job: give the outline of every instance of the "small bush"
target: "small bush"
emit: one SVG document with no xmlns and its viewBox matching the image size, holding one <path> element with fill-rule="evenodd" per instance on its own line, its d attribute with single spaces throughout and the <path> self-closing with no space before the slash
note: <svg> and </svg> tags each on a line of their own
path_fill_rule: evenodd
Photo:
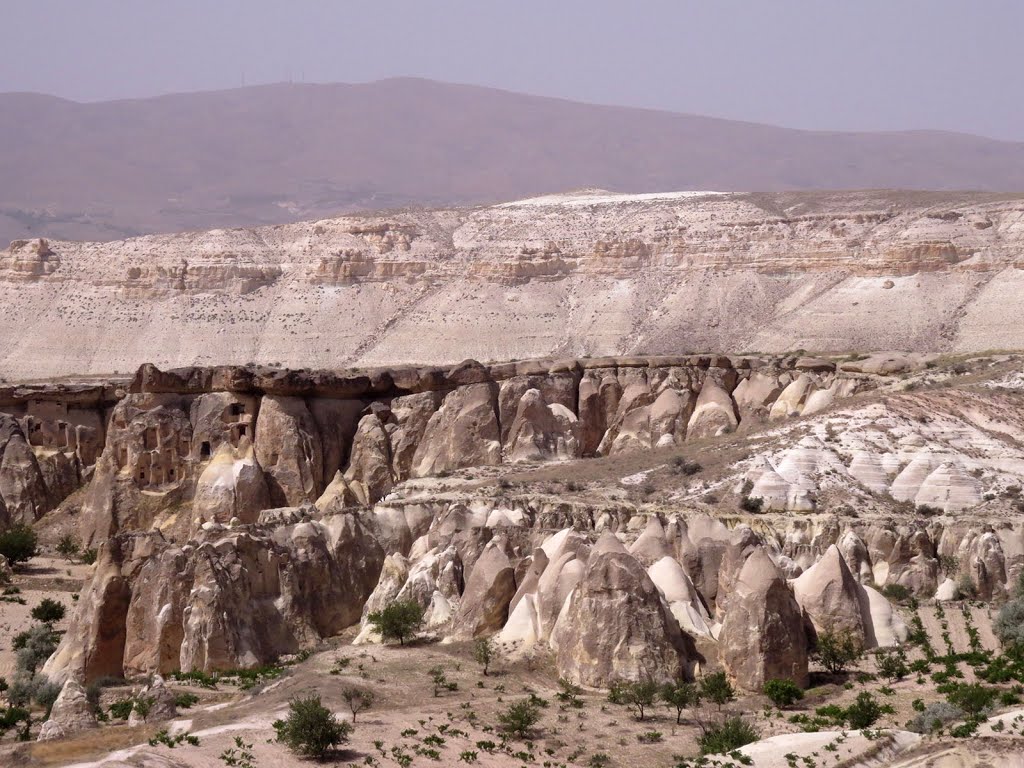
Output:
<svg viewBox="0 0 1024 768">
<path fill-rule="evenodd" d="M 96 562 L 98 551 L 94 548 L 90 548 L 83 551 L 81 558 L 82 563 L 87 565 L 91 565 Z"/>
<path fill-rule="evenodd" d="M 926 734 L 935 732 L 949 723 L 963 719 L 966 715 L 960 708 L 947 702 L 937 702 L 927 706 L 914 717 L 906 723 L 906 729 L 919 734 Z"/>
<path fill-rule="evenodd" d="M 681 724 L 681 715 L 683 710 L 692 708 L 698 705 L 701 697 L 699 688 L 694 683 L 678 682 L 663 684 L 660 693 L 661 698 L 667 706 L 676 710 L 677 716 L 676 724 Z"/>
<path fill-rule="evenodd" d="M 347 740 L 352 730 L 352 725 L 344 721 L 338 721 L 330 710 L 323 706 L 319 695 L 312 695 L 305 698 L 292 699 L 289 703 L 289 712 L 286 720 L 277 720 L 272 724 L 277 734 L 277 741 L 285 745 L 295 754 L 316 759 L 322 759 L 339 745 Z"/>
<path fill-rule="evenodd" d="M 887 584 L 882 589 L 880 593 L 890 601 L 901 603 L 906 602 L 912 597 L 910 590 L 906 586 L 899 584 Z"/>
<path fill-rule="evenodd" d="M 539 707 L 530 699 L 523 699 L 510 705 L 506 711 L 498 714 L 498 719 L 503 731 L 511 735 L 521 738 L 527 737 L 540 719 L 541 715 Z"/>
<path fill-rule="evenodd" d="M 44 598 L 37 606 L 32 609 L 31 614 L 32 618 L 45 624 L 52 624 L 63 619 L 66 613 L 66 608 L 61 602 L 48 598 Z"/>
<path fill-rule="evenodd" d="M 804 691 L 795 682 L 790 679 L 773 679 L 766 682 L 764 686 L 764 693 L 772 702 L 777 707 L 781 709 L 785 707 L 790 706 L 804 697 Z"/>
<path fill-rule="evenodd" d="M 758 514 L 762 512 L 764 503 L 763 498 L 759 497 L 745 496 L 741 497 L 740 506 L 742 510 L 752 514 Z"/>
<path fill-rule="evenodd" d="M 383 641 L 398 640 L 401 646 L 408 639 L 413 638 L 422 624 L 423 616 L 423 610 L 415 601 L 404 601 L 392 603 L 380 611 L 373 612 L 368 615 L 368 622 L 380 633 Z"/>
<path fill-rule="evenodd" d="M 58 644 L 58 636 L 48 624 L 36 624 L 15 639 L 16 655 L 16 666 L 18 670 L 32 676 L 36 671 L 56 649 Z"/>
<path fill-rule="evenodd" d="M 38 540 L 36 534 L 30 526 L 20 524 L 10 528 L 4 532 L 0 532 L 0 555 L 4 556 L 13 567 L 20 565 L 38 554 Z"/>
<path fill-rule="evenodd" d="M 863 690 L 858 696 L 855 702 L 845 709 L 845 717 L 851 728 L 859 730 L 868 728 L 876 722 L 882 714 L 882 710 L 871 694 Z"/>
<path fill-rule="evenodd" d="M 78 554 L 80 547 L 76 538 L 70 534 L 65 534 L 60 539 L 56 548 L 57 553 L 69 560 L 73 558 Z"/>
<path fill-rule="evenodd" d="M 760 738 L 760 734 L 755 726 L 738 716 L 728 718 L 720 724 L 711 725 L 699 738 L 698 743 L 702 755 L 729 753 L 747 744 L 753 743 Z"/>
<path fill-rule="evenodd" d="M 175 700 L 175 706 L 180 709 L 188 709 L 195 705 L 199 700 L 198 696 L 189 692 L 183 692 L 176 695 Z"/>
</svg>

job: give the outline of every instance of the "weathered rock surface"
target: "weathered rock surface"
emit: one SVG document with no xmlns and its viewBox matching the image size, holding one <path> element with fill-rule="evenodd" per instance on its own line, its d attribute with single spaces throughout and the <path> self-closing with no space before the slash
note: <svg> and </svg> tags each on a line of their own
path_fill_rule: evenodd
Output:
<svg viewBox="0 0 1024 768">
<path fill-rule="evenodd" d="M 808 680 L 808 648 L 801 611 L 783 576 L 764 550 L 759 548 L 749 556 L 741 569 L 735 586 L 726 603 L 723 624 L 719 638 L 721 660 L 728 674 L 739 687 L 749 691 L 760 691 L 768 679 L 790 679 L 805 688 Z"/>
<path fill-rule="evenodd" d="M 82 731 L 97 728 L 98 724 L 92 707 L 87 698 L 86 690 L 77 680 L 69 679 L 64 684 L 51 709 L 49 718 L 43 723 L 38 738 L 39 742 L 63 738 Z"/>
<path fill-rule="evenodd" d="M 662 682 L 677 679 L 684 674 L 687 662 L 682 636 L 660 593 L 642 567 L 612 534 L 604 534 L 591 552 L 583 576 L 564 609 L 555 631 L 556 659 L 559 674 L 579 684 L 601 686 L 614 679 L 633 680 L 646 679 Z"/>
<path fill-rule="evenodd" d="M 226 362 L 280 363 L 287 366 L 392 365 L 417 361 L 448 365 L 465 358 L 506 359 L 552 355 L 625 355 L 643 351 L 671 354 L 686 349 L 971 351 L 1024 348 L 1014 301 L 1023 284 L 1018 194 L 867 192 L 751 194 L 563 195 L 467 209 L 390 211 L 248 230 L 220 229 L 102 243 L 20 242 L 0 253 L 0 375 L 12 379 L 132 370 L 149 359 L 163 367 Z M 849 365 L 870 373 L 896 369 L 871 358 Z M 59 306 L 61 311 L 41 312 L 39 306 Z M 95 305 L 115 308 L 94 314 Z"/>
</svg>

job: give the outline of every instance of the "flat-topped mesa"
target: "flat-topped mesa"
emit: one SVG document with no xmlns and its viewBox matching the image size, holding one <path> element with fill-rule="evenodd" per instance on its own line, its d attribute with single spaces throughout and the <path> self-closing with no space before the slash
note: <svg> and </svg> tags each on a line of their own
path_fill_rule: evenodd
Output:
<svg viewBox="0 0 1024 768">
<path fill-rule="evenodd" d="M 666 356 L 662 355 L 554 359 L 546 358 L 487 364 L 469 359 L 452 366 L 397 366 L 340 370 L 285 369 L 265 366 L 199 366 L 162 370 L 150 363 L 141 365 L 127 389 L 130 393 L 173 394 L 198 394 L 220 391 L 242 393 L 336 398 L 391 397 L 430 391 L 440 392 L 475 383 L 501 382 L 518 377 L 565 374 L 582 375 L 583 371 L 598 369 L 626 369 L 685 368 L 699 370 L 717 369 L 743 371 L 764 369 L 828 374 L 837 371 L 837 364 L 831 361 L 799 356 L 766 357 L 711 355 Z"/>
<path fill-rule="evenodd" d="M 18 519 L 38 517 L 76 488 L 94 463 L 96 468 L 86 497 L 83 537 L 94 544 L 126 526 L 133 529 L 150 519 L 144 491 L 191 501 L 199 488 L 211 489 L 195 502 L 203 520 L 180 519 L 182 533 L 232 507 L 231 498 L 265 494 L 278 506 L 315 502 L 329 488 L 342 506 L 372 504 L 401 480 L 478 466 L 527 461 L 551 461 L 643 451 L 754 426 L 768 419 L 776 399 L 798 380 L 804 392 L 838 392 L 842 397 L 875 386 L 876 376 L 838 371 L 833 363 L 808 357 L 765 358 L 696 355 L 688 356 L 527 360 L 489 365 L 469 360 L 453 366 L 327 371 L 228 366 L 163 370 L 147 363 L 129 383 L 12 387 L 0 391 L 0 402 L 30 454 L 54 467 L 26 468 L 23 460 L 0 470 L 0 497 L 19 510 Z M 28 487 L 52 486 L 48 502 L 27 506 L 20 501 Z M 221 489 L 225 478 L 246 478 L 247 488 Z M 800 414 L 806 400 L 788 405 L 785 414 Z"/>
<path fill-rule="evenodd" d="M 155 235 L 104 243 L 18 241 L 0 255 L 0 376 L 23 378 L 134 370 L 147 359 L 163 368 L 229 362 L 321 367 L 401 365 L 418 360 L 448 365 L 462 358 L 495 359 L 672 352 L 684 349 L 863 351 L 898 347 L 918 351 L 971 351 L 1024 348 L 1024 327 L 1013 312 L 1024 281 L 1024 197 L 963 193 L 849 192 L 839 193 L 558 196 L 488 207 L 395 211 L 260 228 Z"/>
</svg>

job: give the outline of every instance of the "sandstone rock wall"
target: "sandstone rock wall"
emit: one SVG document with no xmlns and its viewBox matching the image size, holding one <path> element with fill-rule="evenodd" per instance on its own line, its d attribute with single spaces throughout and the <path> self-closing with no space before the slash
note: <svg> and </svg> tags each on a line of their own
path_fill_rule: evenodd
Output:
<svg viewBox="0 0 1024 768">
<path fill-rule="evenodd" d="M 645 354 L 715 349 L 777 351 L 801 348 L 840 352 L 899 348 L 921 351 L 975 351 L 1024 347 L 1016 299 L 1024 284 L 1024 205 L 1020 196 L 881 192 L 844 193 L 615 196 L 585 197 L 562 196 L 472 209 L 386 212 L 257 229 L 220 230 L 145 237 L 110 243 L 18 241 L 0 255 L 0 377 L 15 378 L 132 371 L 147 360 L 162 366 L 273 363 L 296 367 L 455 362 L 465 357 L 511 359 L 522 357 Z"/>
</svg>

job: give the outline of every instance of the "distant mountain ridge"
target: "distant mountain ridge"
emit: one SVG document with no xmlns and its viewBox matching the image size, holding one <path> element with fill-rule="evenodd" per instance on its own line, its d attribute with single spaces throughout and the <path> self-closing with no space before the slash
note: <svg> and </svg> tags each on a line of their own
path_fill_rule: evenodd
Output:
<svg viewBox="0 0 1024 768">
<path fill-rule="evenodd" d="M 642 109 L 592 105 L 479 87 L 402 78 L 364 84 L 304 85 L 286 84 L 85 104 L 31 93 L 0 94 L 0 206 L 0 241 L 39 235 L 65 239 L 107 240 L 143 233 L 282 223 L 358 210 L 487 203 L 583 187 L 640 193 L 679 189 L 762 191 L 861 188 L 1024 191 L 1024 145 L 961 134 L 930 131 L 875 133 L 816 132 Z"/>
</svg>

